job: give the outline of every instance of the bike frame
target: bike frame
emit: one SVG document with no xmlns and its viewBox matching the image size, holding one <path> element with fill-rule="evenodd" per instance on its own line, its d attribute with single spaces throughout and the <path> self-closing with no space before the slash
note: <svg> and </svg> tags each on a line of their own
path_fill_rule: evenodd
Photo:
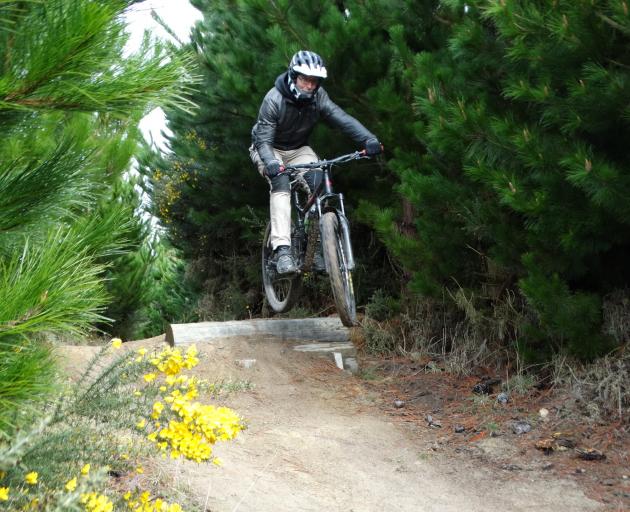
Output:
<svg viewBox="0 0 630 512">
<path fill-rule="evenodd" d="M 297 234 L 307 244 L 312 241 L 307 239 L 308 235 L 305 231 L 305 220 L 314 205 L 316 207 L 317 215 L 320 225 L 318 226 L 321 233 L 321 224 L 322 214 L 329 211 L 334 212 L 338 219 L 343 239 L 344 253 L 348 270 L 353 270 L 355 265 L 351 243 L 349 223 L 345 211 L 343 194 L 334 192 L 331 174 L 332 166 L 355 160 L 368 158 L 363 152 L 358 151 L 329 160 L 323 160 L 307 164 L 286 165 L 285 172 L 289 172 L 291 183 L 292 201 L 297 213 Z M 308 196 L 305 205 L 301 206 L 299 200 L 299 187 L 295 184 L 308 170 L 322 170 L 322 178 L 315 191 Z"/>
</svg>

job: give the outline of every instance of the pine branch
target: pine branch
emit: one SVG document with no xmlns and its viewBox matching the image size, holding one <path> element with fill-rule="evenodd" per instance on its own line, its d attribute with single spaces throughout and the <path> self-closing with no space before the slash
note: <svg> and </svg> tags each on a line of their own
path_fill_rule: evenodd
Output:
<svg viewBox="0 0 630 512">
<path fill-rule="evenodd" d="M 625 34 L 630 35 L 630 30 L 629 28 L 622 25 L 604 14 L 600 12 L 596 12 L 596 15 L 603 21 L 612 27 L 616 29 Z"/>
<path fill-rule="evenodd" d="M 286 14 L 277 4 L 276 0 L 270 0 L 269 4 L 270 3 L 274 9 L 275 15 L 272 19 L 277 22 L 280 26 L 284 27 L 288 32 L 292 34 L 294 39 L 300 43 L 301 48 L 307 48 L 308 44 L 302 37 L 298 31 L 291 25 Z"/>
</svg>

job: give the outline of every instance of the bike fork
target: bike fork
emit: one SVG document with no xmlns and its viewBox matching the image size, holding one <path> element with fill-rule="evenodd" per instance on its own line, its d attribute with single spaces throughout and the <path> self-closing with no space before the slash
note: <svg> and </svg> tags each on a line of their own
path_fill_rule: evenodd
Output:
<svg viewBox="0 0 630 512">
<path fill-rule="evenodd" d="M 347 270 L 352 271 L 355 267 L 355 263 L 351 243 L 349 223 L 345 215 L 339 210 L 335 210 L 334 212 L 337 218 L 340 229 L 341 239 L 343 251 L 343 258 L 344 258 Z M 321 231 L 321 216 L 320 218 L 320 233 Z"/>
<path fill-rule="evenodd" d="M 354 270 L 355 265 L 351 243 L 349 223 L 345 215 L 340 212 L 336 212 L 339 224 L 341 228 L 342 239 L 344 250 L 344 257 L 345 255 L 347 269 L 351 271 Z"/>
</svg>

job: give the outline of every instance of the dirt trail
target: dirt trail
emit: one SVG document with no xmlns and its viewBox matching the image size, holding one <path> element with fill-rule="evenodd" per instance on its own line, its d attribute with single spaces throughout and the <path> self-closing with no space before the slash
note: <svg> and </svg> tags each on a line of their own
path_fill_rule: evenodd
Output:
<svg viewBox="0 0 630 512">
<path fill-rule="evenodd" d="M 250 426 L 236 441 L 217 445 L 215 452 L 223 461 L 223 467 L 185 463 L 174 465 L 175 478 L 195 495 L 201 510 L 216 512 L 351 511 L 355 512 L 406 511 L 459 511 L 539 511 L 570 512 L 600 510 L 600 505 L 584 496 L 573 482 L 547 478 L 544 472 L 515 473 L 479 467 L 463 456 L 455 458 L 431 450 L 420 432 L 413 432 L 393 423 L 377 405 L 378 399 L 363 387 L 360 380 L 335 368 L 333 364 L 321 356 L 293 351 L 291 342 L 232 338 L 199 345 L 202 360 L 194 373 L 213 382 L 222 380 L 249 381 L 254 387 L 225 395 L 218 401 L 236 410 Z M 238 360 L 255 359 L 253 367 L 244 368 Z"/>
</svg>

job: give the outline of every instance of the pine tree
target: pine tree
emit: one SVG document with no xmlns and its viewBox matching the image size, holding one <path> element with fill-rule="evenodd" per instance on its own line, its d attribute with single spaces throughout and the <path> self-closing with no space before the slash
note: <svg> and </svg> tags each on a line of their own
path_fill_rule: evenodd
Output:
<svg viewBox="0 0 630 512">
<path fill-rule="evenodd" d="M 212 2 L 199 0 L 195 3 L 206 15 L 195 28 L 192 45 L 198 56 L 203 85 L 190 97 L 201 108 L 193 117 L 169 113 L 173 154 L 148 161 L 156 206 L 174 244 L 182 248 L 201 284 L 240 307 L 258 296 L 258 249 L 267 206 L 267 195 L 246 154 L 259 102 L 293 52 L 306 47 L 324 54 L 331 74 L 325 86 L 333 99 L 377 133 L 387 148 L 387 166 L 354 167 L 338 175 L 337 186 L 347 192 L 361 263 L 373 226 L 401 268 L 412 293 L 428 296 L 446 296 L 458 290 L 481 297 L 479 306 L 496 307 L 509 295 L 521 297 L 527 325 L 518 326 L 510 336 L 533 357 L 562 346 L 586 358 L 607 349 L 611 341 L 601 333 L 601 302 L 608 292 L 626 285 L 629 277 L 623 259 L 627 244 L 626 157 L 622 144 L 627 136 L 628 7 L 625 1 L 554 2 L 377 0 L 350 2 Z M 329 156 L 352 148 L 332 131 L 317 130 L 311 143 Z M 364 295 L 370 284 L 358 287 Z"/>
<path fill-rule="evenodd" d="M 112 191 L 126 169 L 135 144 L 135 125 L 146 108 L 158 104 L 181 104 L 178 95 L 184 87 L 186 61 L 174 54 L 167 63 L 164 48 L 144 46 L 140 53 L 122 59 L 122 49 L 127 38 L 121 14 L 132 1 L 52 0 L 45 2 L 3 2 L 0 6 L 0 124 L 4 130 L 0 149 L 0 295 L 0 429 L 7 429 L 16 418 L 13 413 L 48 390 L 54 369 L 44 337 L 79 335 L 103 319 L 102 312 L 108 300 L 103 283 L 106 258 L 122 250 L 133 211 L 116 199 Z"/>
<path fill-rule="evenodd" d="M 499 289 L 520 289 L 535 317 L 519 338 L 533 357 L 551 346 L 564 346 L 580 355 L 591 356 L 611 345 L 601 332 L 601 299 L 608 291 L 626 286 L 629 276 L 620 256 L 626 250 L 628 231 L 626 191 L 630 179 L 623 142 L 628 137 L 628 9 L 625 1 L 555 2 L 467 2 L 450 0 L 442 3 L 435 13 L 449 28 L 446 42 L 441 48 L 416 55 L 412 82 L 418 114 L 415 130 L 427 153 L 399 169 L 401 192 L 416 207 L 415 237 L 404 237 L 387 227 L 393 213 L 382 212 L 378 224 L 393 251 L 413 274 L 412 287 L 422 293 L 435 294 L 453 285 L 480 291 L 484 282 L 499 278 Z"/>
<path fill-rule="evenodd" d="M 168 111 L 169 128 L 175 133 L 170 140 L 171 154 L 145 161 L 145 170 L 151 177 L 156 212 L 166 227 L 170 238 L 192 263 L 191 268 L 206 293 L 217 296 L 220 302 L 234 302 L 232 315 L 245 316 L 248 312 L 245 306 L 260 308 L 260 246 L 264 225 L 268 217 L 268 186 L 253 167 L 248 154 L 252 129 L 262 99 L 297 50 L 307 48 L 324 55 L 329 72 L 325 87 L 332 99 L 384 139 L 386 146 L 399 135 L 395 129 L 380 121 L 377 108 L 408 110 L 408 105 L 387 96 L 389 84 L 382 83 L 391 55 L 381 15 L 386 16 L 395 2 L 271 2 L 252 0 L 234 3 L 197 0 L 192 3 L 205 14 L 193 29 L 192 46 L 199 58 L 199 69 L 204 81 L 190 99 L 200 107 L 193 117 Z M 362 217 L 353 213 L 360 198 L 382 203 L 397 199 L 391 194 L 391 176 L 382 164 L 364 164 L 345 168 L 336 175 L 336 187 L 345 193 L 350 211 L 358 260 L 363 266 L 357 277 L 360 300 L 364 300 L 379 286 L 396 288 L 385 254 L 367 226 L 358 222 Z M 310 143 L 322 157 L 330 157 L 357 149 L 353 143 L 323 125 L 316 130 Z"/>
</svg>

